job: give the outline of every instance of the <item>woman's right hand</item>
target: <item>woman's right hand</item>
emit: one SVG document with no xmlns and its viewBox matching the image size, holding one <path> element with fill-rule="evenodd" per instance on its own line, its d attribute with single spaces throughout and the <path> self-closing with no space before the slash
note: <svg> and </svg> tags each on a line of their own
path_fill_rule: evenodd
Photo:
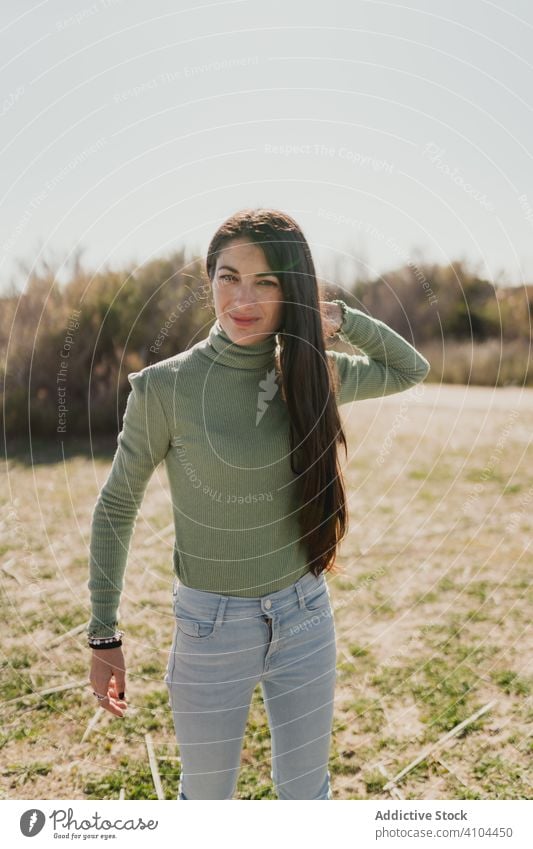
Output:
<svg viewBox="0 0 533 849">
<path fill-rule="evenodd" d="M 98 694 L 107 697 L 102 700 L 98 700 L 98 705 L 116 716 L 123 717 L 127 708 L 127 704 L 124 697 L 125 691 L 125 663 L 122 648 L 118 647 L 111 649 L 92 649 L 92 659 L 90 673 L 90 681 L 93 691 Z"/>
</svg>

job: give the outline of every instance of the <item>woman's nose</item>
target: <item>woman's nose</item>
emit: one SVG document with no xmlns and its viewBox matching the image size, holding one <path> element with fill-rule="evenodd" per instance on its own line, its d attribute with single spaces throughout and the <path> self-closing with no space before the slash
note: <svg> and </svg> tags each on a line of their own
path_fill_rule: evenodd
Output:
<svg viewBox="0 0 533 849">
<path fill-rule="evenodd" d="M 234 299 L 236 304 L 240 304 L 242 305 L 255 303 L 256 299 L 255 291 L 253 287 L 241 285 L 237 287 L 234 293 Z"/>
</svg>

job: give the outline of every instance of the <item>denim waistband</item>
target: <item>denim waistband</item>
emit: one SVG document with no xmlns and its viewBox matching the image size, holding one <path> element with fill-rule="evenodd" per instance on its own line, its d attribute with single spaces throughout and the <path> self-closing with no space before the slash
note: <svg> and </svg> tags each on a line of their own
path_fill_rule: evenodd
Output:
<svg viewBox="0 0 533 849">
<path fill-rule="evenodd" d="M 288 587 L 259 597 L 241 597 L 221 594 L 195 589 L 182 583 L 175 577 L 174 582 L 174 598 L 201 611 L 217 611 L 226 618 L 238 618 L 263 615 L 272 612 L 279 612 L 296 603 L 303 608 L 305 598 L 312 592 L 323 585 L 327 588 L 327 584 L 323 572 L 317 577 L 309 571 Z"/>
</svg>

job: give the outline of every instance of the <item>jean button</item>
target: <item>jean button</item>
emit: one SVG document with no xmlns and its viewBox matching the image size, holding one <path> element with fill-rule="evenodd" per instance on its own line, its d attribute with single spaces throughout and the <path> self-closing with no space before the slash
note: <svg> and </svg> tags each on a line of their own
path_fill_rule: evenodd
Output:
<svg viewBox="0 0 533 849">
<path fill-rule="evenodd" d="M 266 609 L 270 609 L 272 605 L 272 603 L 270 599 L 267 599 L 264 604 Z"/>
</svg>

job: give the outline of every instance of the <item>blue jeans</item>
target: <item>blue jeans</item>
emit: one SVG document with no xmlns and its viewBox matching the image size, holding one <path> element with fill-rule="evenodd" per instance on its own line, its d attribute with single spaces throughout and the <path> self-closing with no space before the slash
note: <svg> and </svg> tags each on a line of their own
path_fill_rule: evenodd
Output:
<svg viewBox="0 0 533 849">
<path fill-rule="evenodd" d="M 291 586 L 266 596 L 251 598 L 224 595 L 193 589 L 174 580 L 173 599 L 175 629 L 165 677 L 181 761 L 178 799 L 205 800 L 232 798 L 238 778 L 243 740 L 253 692 L 260 681 L 271 734 L 272 752 L 271 775 L 279 800 L 332 799 L 328 763 L 332 727 L 336 673 L 336 634 L 328 587 L 323 572 L 317 579 L 310 571 Z"/>
</svg>

